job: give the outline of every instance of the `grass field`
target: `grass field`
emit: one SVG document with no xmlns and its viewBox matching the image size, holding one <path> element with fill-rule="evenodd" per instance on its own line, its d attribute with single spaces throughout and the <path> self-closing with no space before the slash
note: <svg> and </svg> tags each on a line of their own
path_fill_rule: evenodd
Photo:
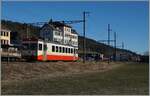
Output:
<svg viewBox="0 0 150 96">
<path fill-rule="evenodd" d="M 22 95 L 49 95 L 55 95 L 53 94 L 62 95 L 66 94 L 79 95 L 105 95 L 103 94 L 112 95 L 132 95 L 148 95 L 149 93 L 149 65 L 147 64 L 126 63 L 124 65 L 122 62 L 121 66 L 102 72 L 98 71 L 85 73 L 79 74 L 51 77 L 40 77 L 32 79 L 24 79 L 15 81 L 11 80 L 13 81 L 2 80 L 2 94 L 8 94 L 17 95 L 15 94 Z"/>
</svg>

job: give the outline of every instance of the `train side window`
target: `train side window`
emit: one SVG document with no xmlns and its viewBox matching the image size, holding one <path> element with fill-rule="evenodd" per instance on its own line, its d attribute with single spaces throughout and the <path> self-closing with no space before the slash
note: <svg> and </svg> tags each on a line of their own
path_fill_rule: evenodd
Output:
<svg viewBox="0 0 150 96">
<path fill-rule="evenodd" d="M 72 48 L 70 48 L 70 53 L 72 53 Z"/>
<path fill-rule="evenodd" d="M 55 52 L 55 46 L 52 46 L 52 52 Z"/>
<path fill-rule="evenodd" d="M 69 53 L 69 48 L 67 48 L 67 53 Z"/>
<path fill-rule="evenodd" d="M 70 50 L 70 54 L 71 52 L 71 48 L 69 48 Z"/>
<path fill-rule="evenodd" d="M 39 50 L 42 50 L 42 44 L 39 44 Z"/>
<path fill-rule="evenodd" d="M 70 47 L 69 49 L 68 47 L 69 51 L 68 53 L 70 53 Z"/>
<path fill-rule="evenodd" d="M 60 54 L 62 51 L 60 46 L 59 49 Z"/>
<path fill-rule="evenodd" d="M 58 46 L 56 46 L 56 52 L 58 52 Z"/>
<path fill-rule="evenodd" d="M 65 53 L 67 53 L 67 48 L 65 48 Z"/>
<path fill-rule="evenodd" d="M 76 54 L 76 49 L 74 49 L 74 53 Z"/>
<path fill-rule="evenodd" d="M 71 47 L 71 53 L 73 53 L 73 49 Z"/>
<path fill-rule="evenodd" d="M 64 53 L 65 49 L 64 46 L 62 50 L 63 52 L 64 54 L 65 52 Z"/>
</svg>

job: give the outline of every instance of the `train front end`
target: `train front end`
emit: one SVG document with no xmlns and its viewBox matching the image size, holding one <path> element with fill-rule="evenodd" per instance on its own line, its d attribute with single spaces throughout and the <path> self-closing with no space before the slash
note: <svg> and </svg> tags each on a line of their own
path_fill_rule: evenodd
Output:
<svg viewBox="0 0 150 96">
<path fill-rule="evenodd" d="M 33 61 L 37 60 L 37 51 L 38 47 L 37 49 L 38 45 L 38 40 L 37 39 L 29 38 L 27 39 L 23 39 L 22 44 L 22 48 L 21 55 L 22 53 L 22 58 L 29 61 Z"/>
</svg>

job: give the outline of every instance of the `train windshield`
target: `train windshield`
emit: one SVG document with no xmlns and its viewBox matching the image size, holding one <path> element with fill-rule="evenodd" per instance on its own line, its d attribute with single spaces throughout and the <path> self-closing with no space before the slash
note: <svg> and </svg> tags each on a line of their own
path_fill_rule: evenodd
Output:
<svg viewBox="0 0 150 96">
<path fill-rule="evenodd" d="M 23 45 L 23 49 L 26 50 L 37 50 L 37 43 L 24 43 Z"/>
</svg>

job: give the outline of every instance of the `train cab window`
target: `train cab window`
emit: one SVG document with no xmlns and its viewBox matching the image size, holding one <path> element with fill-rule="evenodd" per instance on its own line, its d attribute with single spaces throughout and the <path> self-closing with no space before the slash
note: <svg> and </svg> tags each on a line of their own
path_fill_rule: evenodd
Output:
<svg viewBox="0 0 150 96">
<path fill-rule="evenodd" d="M 28 50 L 37 50 L 37 43 L 29 43 L 31 44 L 27 43 L 24 43 L 23 45 L 23 49 Z M 7 41 L 7 43 L 8 43 L 8 42 Z"/>
<path fill-rule="evenodd" d="M 23 49 L 28 49 L 29 44 L 23 44 Z"/>
<path fill-rule="evenodd" d="M 37 43 L 32 43 L 29 45 L 29 49 L 32 50 L 37 50 Z"/>
<path fill-rule="evenodd" d="M 63 53 L 65 53 L 65 48 L 63 46 Z"/>
<path fill-rule="evenodd" d="M 39 50 L 42 50 L 42 44 L 39 44 Z"/>
<path fill-rule="evenodd" d="M 52 52 L 55 52 L 55 46 L 52 46 Z"/>
<path fill-rule="evenodd" d="M 56 52 L 58 52 L 58 46 L 56 46 Z"/>
</svg>

